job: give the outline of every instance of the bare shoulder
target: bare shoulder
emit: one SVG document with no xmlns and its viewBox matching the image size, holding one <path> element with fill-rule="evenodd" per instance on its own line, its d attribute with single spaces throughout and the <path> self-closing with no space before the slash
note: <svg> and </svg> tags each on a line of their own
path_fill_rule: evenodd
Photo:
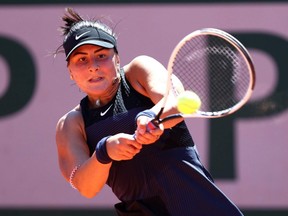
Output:
<svg viewBox="0 0 288 216">
<path fill-rule="evenodd" d="M 140 73 L 149 73 L 153 67 L 163 67 L 163 65 L 158 61 L 152 57 L 145 55 L 141 55 L 136 57 L 131 61 L 131 62 L 124 67 L 125 71 L 127 75 L 134 74 L 135 74 L 135 70 L 136 71 Z"/>
<path fill-rule="evenodd" d="M 139 92 L 144 95 L 150 97 L 152 92 L 148 92 L 152 89 L 166 76 L 167 72 L 166 68 L 158 61 L 152 57 L 144 55 L 140 55 L 140 56 L 135 57 L 130 63 L 125 66 L 124 67 L 125 75 L 128 80 L 133 87 Z"/>
<path fill-rule="evenodd" d="M 59 119 L 56 126 L 56 135 L 59 136 L 66 136 L 67 134 L 78 133 L 80 132 L 81 133 L 84 135 L 83 131 L 84 127 L 83 117 L 82 116 L 81 111 L 79 106 L 76 106 L 76 107 L 68 112 Z"/>
</svg>

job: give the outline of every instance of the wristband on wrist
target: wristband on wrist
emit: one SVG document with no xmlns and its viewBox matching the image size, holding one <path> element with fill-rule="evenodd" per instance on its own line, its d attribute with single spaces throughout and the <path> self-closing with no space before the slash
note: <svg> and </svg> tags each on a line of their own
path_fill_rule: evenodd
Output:
<svg viewBox="0 0 288 216">
<path fill-rule="evenodd" d="M 112 162 L 112 160 L 109 156 L 107 152 L 106 145 L 106 143 L 107 139 L 111 136 L 109 136 L 102 138 L 96 145 L 95 151 L 96 153 L 96 157 L 99 162 L 103 164 L 107 164 L 111 162 Z"/>
<path fill-rule="evenodd" d="M 136 123 L 137 122 L 137 118 L 140 116 L 146 116 L 150 118 L 155 118 L 156 116 L 156 115 L 152 110 L 148 109 L 146 110 L 145 110 L 141 112 L 139 112 L 135 118 Z"/>
</svg>

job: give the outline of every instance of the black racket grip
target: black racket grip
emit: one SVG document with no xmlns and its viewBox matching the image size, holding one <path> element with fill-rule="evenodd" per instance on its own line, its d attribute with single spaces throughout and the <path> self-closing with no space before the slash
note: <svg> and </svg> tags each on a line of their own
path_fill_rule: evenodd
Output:
<svg viewBox="0 0 288 216">
<path fill-rule="evenodd" d="M 155 129 L 159 127 L 159 120 L 155 119 L 154 119 L 148 123 L 146 129 L 148 131 Z"/>
</svg>

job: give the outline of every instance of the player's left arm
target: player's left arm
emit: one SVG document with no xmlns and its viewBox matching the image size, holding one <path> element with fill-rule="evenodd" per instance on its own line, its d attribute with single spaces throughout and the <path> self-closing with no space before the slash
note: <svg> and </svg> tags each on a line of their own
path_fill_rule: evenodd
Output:
<svg viewBox="0 0 288 216">
<path fill-rule="evenodd" d="M 124 68 L 127 78 L 135 90 L 136 90 L 143 95 L 150 98 L 153 102 L 156 105 L 150 109 L 157 113 L 158 113 L 162 105 L 161 101 L 164 96 L 166 92 L 167 85 L 168 79 L 168 73 L 166 68 L 158 61 L 151 57 L 147 56 L 139 56 L 134 59 L 127 65 Z M 177 102 L 175 94 L 173 94 L 171 89 L 171 93 L 162 116 L 164 117 L 171 114 L 177 113 Z M 181 82 L 176 76 L 172 76 L 173 84 L 173 88 L 179 93 L 185 90 Z"/>
<path fill-rule="evenodd" d="M 127 78 L 135 90 L 136 90 L 143 95 L 149 97 L 155 105 L 150 110 L 155 113 L 158 113 L 162 105 L 162 99 L 166 92 L 168 77 L 168 73 L 165 67 L 159 62 L 153 58 L 146 56 L 140 56 L 135 58 L 132 62 L 124 67 L 125 72 Z M 177 102 L 176 98 L 174 94 L 170 94 L 166 104 L 165 109 L 161 117 L 161 118 L 174 113 L 177 113 Z M 146 128 L 147 123 L 152 119 L 146 116 L 142 116 L 137 119 L 138 127 L 137 131 L 143 132 Z M 161 133 L 163 133 L 163 129 L 173 127 L 183 119 L 176 119 L 166 122 L 165 125 L 160 125 Z M 184 91 L 183 86 L 179 79 L 178 80 L 174 75 L 173 79 L 175 88 L 178 92 Z M 151 133 L 159 133 L 156 129 L 155 131 L 151 131 Z"/>
</svg>

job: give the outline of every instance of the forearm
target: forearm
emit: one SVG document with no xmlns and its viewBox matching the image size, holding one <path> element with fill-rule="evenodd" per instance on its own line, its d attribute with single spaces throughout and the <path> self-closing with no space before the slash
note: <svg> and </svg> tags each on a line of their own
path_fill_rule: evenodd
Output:
<svg viewBox="0 0 288 216">
<path fill-rule="evenodd" d="M 104 186 L 107 180 L 109 175 L 109 171 L 112 163 L 107 164 L 103 164 L 97 161 L 95 154 L 95 153 L 89 159 L 78 167 L 77 171 L 75 171 L 73 176 L 69 178 L 70 183 L 72 183 L 75 187 L 84 197 L 91 198 L 97 195 L 101 190 Z"/>
<path fill-rule="evenodd" d="M 179 112 L 177 108 L 176 102 L 177 100 L 174 95 L 171 95 L 167 100 L 162 114 L 160 117 L 160 119 L 162 119 L 170 115 L 174 114 L 179 113 Z M 166 120 L 164 124 L 163 122 L 164 128 L 170 128 L 174 126 L 184 120 L 182 119 L 184 118 L 175 118 L 177 119 L 172 119 L 168 121 L 167 122 Z M 160 109 L 161 109 L 163 105 L 163 101 L 162 100 L 155 104 L 155 106 L 151 108 L 151 112 L 152 111 L 157 115 Z"/>
</svg>

